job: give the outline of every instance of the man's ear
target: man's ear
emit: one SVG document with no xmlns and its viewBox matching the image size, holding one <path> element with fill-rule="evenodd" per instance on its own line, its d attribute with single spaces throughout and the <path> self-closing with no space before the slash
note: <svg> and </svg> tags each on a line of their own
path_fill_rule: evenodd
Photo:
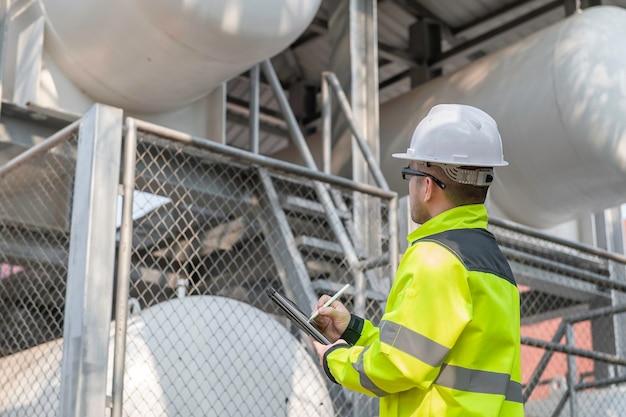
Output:
<svg viewBox="0 0 626 417">
<path fill-rule="evenodd" d="M 427 186 L 424 189 L 424 201 L 429 201 L 432 197 L 433 192 L 433 188 L 435 185 L 434 181 L 432 179 L 428 177 L 424 177 L 423 183 Z"/>
</svg>

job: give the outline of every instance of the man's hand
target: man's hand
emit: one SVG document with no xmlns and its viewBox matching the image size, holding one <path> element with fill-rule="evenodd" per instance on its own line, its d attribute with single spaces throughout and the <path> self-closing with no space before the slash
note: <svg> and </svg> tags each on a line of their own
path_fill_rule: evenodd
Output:
<svg viewBox="0 0 626 417">
<path fill-rule="evenodd" d="M 341 302 L 337 300 L 327 307 L 322 307 L 327 300 L 331 297 L 327 295 L 322 295 L 318 300 L 313 312 L 319 309 L 319 315 L 311 322 L 332 342 L 337 341 L 348 327 L 350 320 L 350 314 L 346 307 Z"/>
<path fill-rule="evenodd" d="M 316 340 L 311 337 L 312 342 L 318 356 L 320 365 L 321 366 L 323 367 L 323 362 L 324 354 L 332 347 L 339 344 L 347 344 L 347 342 L 346 341 L 342 339 L 338 339 L 337 341 L 330 345 L 325 345 L 316 341 Z"/>
</svg>

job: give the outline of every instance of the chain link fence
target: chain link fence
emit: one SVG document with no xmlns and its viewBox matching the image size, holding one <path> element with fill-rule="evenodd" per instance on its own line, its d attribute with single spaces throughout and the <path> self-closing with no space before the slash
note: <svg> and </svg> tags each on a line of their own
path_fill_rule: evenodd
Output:
<svg viewBox="0 0 626 417">
<path fill-rule="evenodd" d="M 70 231 L 70 222 L 77 147 L 77 130 L 72 130 L 45 141 L 49 144 L 20 163 L 10 162 L 0 169 L 0 280 L 0 415 L 9 417 L 30 415 L 53 416 L 58 412 L 60 395 L 62 343 Z"/>
<path fill-rule="evenodd" d="M 320 177 L 268 159 L 243 157 L 232 149 L 207 146 L 207 141 L 174 139 L 147 124 L 138 129 L 133 198 L 129 280 L 129 312 L 125 335 L 123 416 L 261 415 L 310 416 L 377 416 L 377 400 L 349 392 L 328 381 L 313 354 L 309 340 L 285 318 L 267 296 L 269 286 L 293 298 L 307 314 L 318 295 L 332 293 L 346 283 L 353 285 L 342 301 L 375 322 L 380 319 L 394 272 L 395 202 L 384 194 L 343 182 L 320 182 Z M 622 257 L 541 235 L 508 222 L 492 219 L 490 226 L 512 266 L 521 289 L 523 382 L 527 416 L 618 416 L 626 406 L 624 391 L 624 320 L 626 284 Z M 0 167 L 0 357 L 0 416 L 56 416 L 59 408 L 64 305 L 77 142 L 77 132 L 71 131 L 43 153 L 36 154 L 8 170 Z M 113 363 L 113 325 L 108 362 Z M 108 396 L 115 376 L 110 365 Z M 327 201 L 332 201 L 334 216 L 327 213 Z M 125 232 L 118 221 L 118 243 Z M 127 285 L 118 276 L 116 285 Z"/>
<path fill-rule="evenodd" d="M 511 265 L 519 285 L 521 295 L 523 395 L 527 417 L 558 416 L 583 416 L 587 417 L 621 415 L 626 408 L 625 384 L 626 376 L 626 337 L 624 324 L 626 308 L 626 258 L 590 247 L 560 240 L 502 220 L 492 219 L 490 227 Z"/>
<path fill-rule="evenodd" d="M 334 202 L 337 217 L 329 217 L 320 199 L 320 183 L 309 177 L 205 150 L 197 146 L 164 139 L 144 126 L 138 131 L 137 142 L 130 281 L 131 315 L 128 323 L 124 404 L 124 415 L 148 415 L 160 416 L 217 415 L 241 416 L 256 415 L 322 416 L 343 415 L 377 415 L 375 401 L 345 391 L 327 380 L 311 348 L 310 341 L 285 318 L 266 293 L 270 287 L 292 297 L 307 314 L 318 295 L 332 293 L 348 282 L 353 288 L 342 299 L 350 309 L 355 307 L 360 278 L 364 315 L 380 319 L 393 275 L 388 256 L 390 241 L 388 200 L 344 187 L 322 183 L 321 187 Z M 364 217 L 369 227 L 376 227 L 377 245 L 367 248 L 358 245 L 361 230 L 352 215 L 356 203 L 375 209 Z M 345 233 L 360 263 L 355 270 L 338 240 L 337 231 Z"/>
</svg>

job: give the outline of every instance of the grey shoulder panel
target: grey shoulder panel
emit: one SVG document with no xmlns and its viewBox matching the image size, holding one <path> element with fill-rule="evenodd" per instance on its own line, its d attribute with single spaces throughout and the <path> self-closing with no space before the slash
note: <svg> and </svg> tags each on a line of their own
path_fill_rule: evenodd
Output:
<svg viewBox="0 0 626 417">
<path fill-rule="evenodd" d="M 465 266 L 470 271 L 476 271 L 490 273 L 500 277 L 515 285 L 516 283 L 511 268 L 501 251 L 493 235 L 488 231 L 484 229 L 455 229 L 428 236 L 412 242 L 412 244 L 419 242 L 429 241 L 438 243 L 453 253 Z"/>
</svg>

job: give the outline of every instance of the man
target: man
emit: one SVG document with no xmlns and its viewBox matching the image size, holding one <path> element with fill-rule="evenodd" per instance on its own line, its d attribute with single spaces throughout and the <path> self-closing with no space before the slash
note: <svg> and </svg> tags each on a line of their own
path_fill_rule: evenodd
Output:
<svg viewBox="0 0 626 417">
<path fill-rule="evenodd" d="M 392 156 L 410 161 L 408 167 L 402 169 L 403 178 L 408 180 L 411 218 L 421 226 L 408 235 L 409 246 L 401 261 L 379 326 L 349 313 L 339 300 L 320 310 L 314 324 L 334 343 L 329 346 L 314 343 L 327 377 L 346 388 L 380 398 L 380 416 L 447 416 L 514 417 L 523 416 L 520 362 L 520 329 L 519 294 L 513 275 L 492 234 L 486 230 L 488 218 L 484 205 L 488 188 L 494 178 L 493 167 L 509 165 L 503 158 L 501 139 L 495 121 L 482 110 L 467 105 L 443 104 L 434 107 L 415 129 L 407 152 Z M 329 297 L 325 294 L 317 301 L 317 310 Z"/>
</svg>

